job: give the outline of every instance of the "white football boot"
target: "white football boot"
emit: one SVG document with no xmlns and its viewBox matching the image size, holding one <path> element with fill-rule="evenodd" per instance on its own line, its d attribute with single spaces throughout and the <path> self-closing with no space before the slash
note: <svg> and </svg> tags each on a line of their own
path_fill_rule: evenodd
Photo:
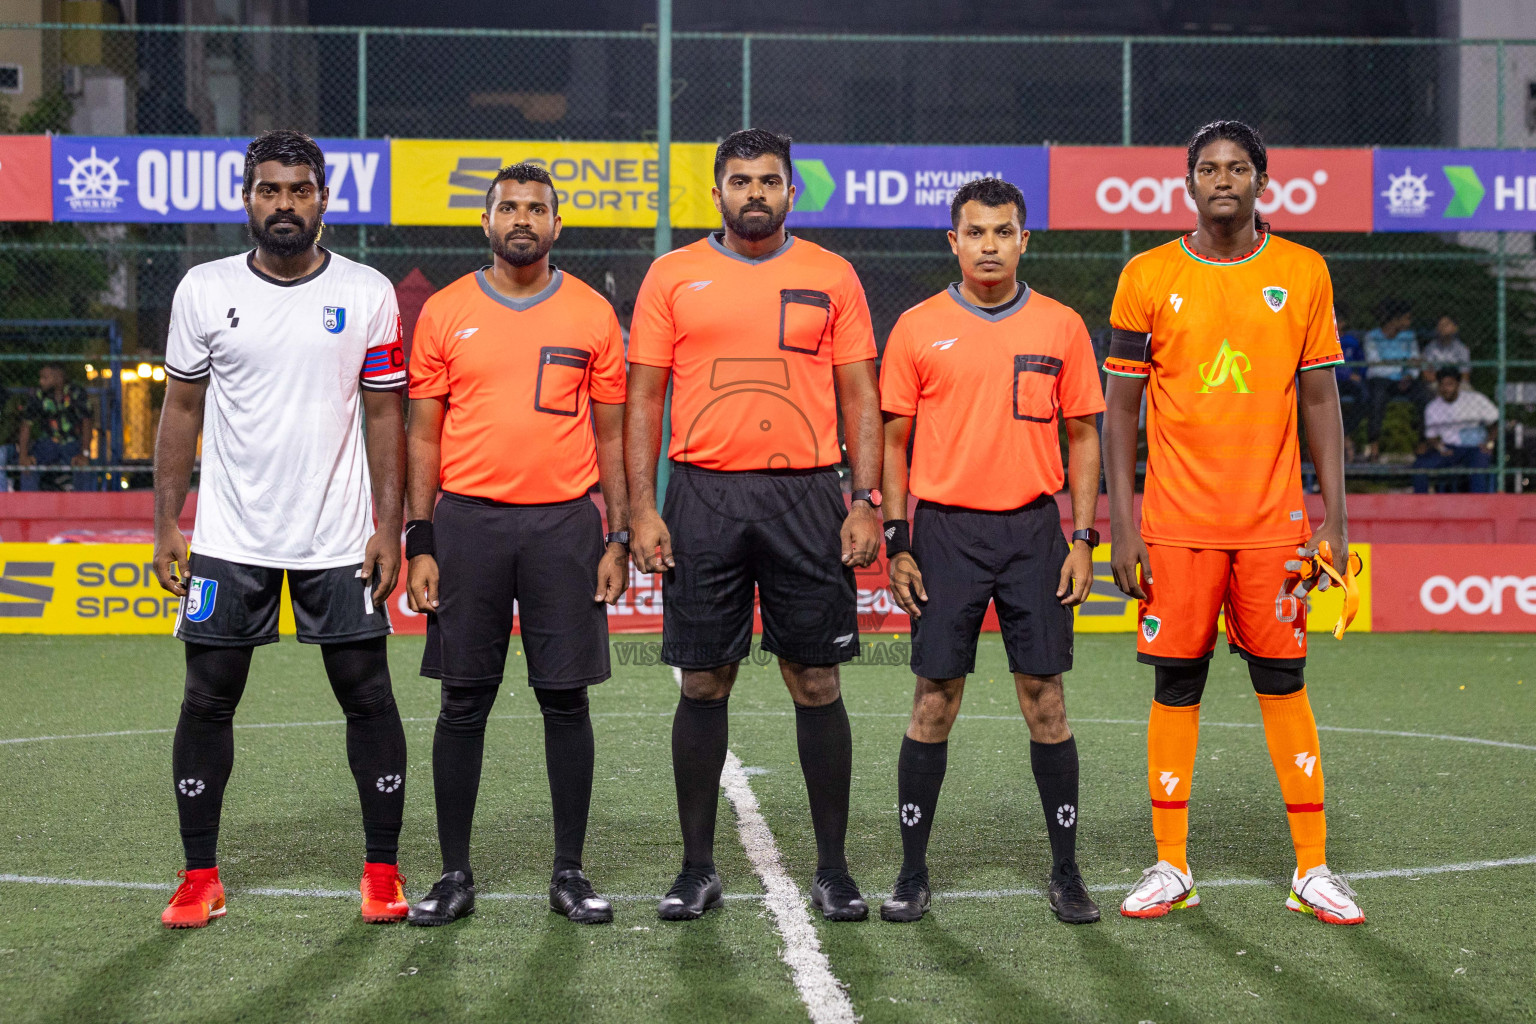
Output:
<svg viewBox="0 0 1536 1024">
<path fill-rule="evenodd" d="M 1315 915 L 1320 921 L 1338 925 L 1353 925 L 1365 922 L 1364 914 L 1357 902 L 1357 895 L 1343 878 L 1331 872 L 1325 864 L 1310 869 L 1304 876 L 1294 873 L 1290 892 L 1286 905 L 1291 910 Z"/>
<path fill-rule="evenodd" d="M 1141 880 L 1123 902 L 1120 909 L 1124 916 L 1139 918 L 1154 918 L 1164 916 L 1174 909 L 1196 906 L 1201 902 L 1191 872 L 1180 870 L 1165 860 L 1160 861 L 1143 872 Z"/>
</svg>

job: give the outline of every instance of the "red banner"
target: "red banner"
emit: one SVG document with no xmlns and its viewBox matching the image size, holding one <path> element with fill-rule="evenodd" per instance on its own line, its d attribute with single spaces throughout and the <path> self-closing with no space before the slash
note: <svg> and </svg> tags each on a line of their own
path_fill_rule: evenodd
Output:
<svg viewBox="0 0 1536 1024">
<path fill-rule="evenodd" d="M 1374 560 L 1369 569 L 1374 575 L 1374 630 L 1378 632 L 1421 631 L 1474 632 L 1536 632 L 1536 544 L 1395 545 L 1373 545 Z"/>
<path fill-rule="evenodd" d="M 0 136 L 0 221 L 49 221 L 53 220 L 51 169 L 51 142 L 48 136 Z"/>
<path fill-rule="evenodd" d="M 1054 229 L 1189 230 L 1195 223 L 1195 210 L 1185 188 L 1186 151 L 1178 147 L 1053 147 L 1050 152 L 1049 228 Z M 1369 232 L 1372 227 L 1372 152 L 1368 149 L 1296 149 L 1274 148 L 1268 150 L 1270 185 L 1259 201 L 1259 212 L 1279 231 L 1320 231 Z"/>
</svg>

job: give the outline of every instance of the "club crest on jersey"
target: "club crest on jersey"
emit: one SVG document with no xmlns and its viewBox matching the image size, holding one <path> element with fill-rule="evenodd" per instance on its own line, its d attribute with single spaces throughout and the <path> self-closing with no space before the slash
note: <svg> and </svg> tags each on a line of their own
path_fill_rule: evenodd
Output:
<svg viewBox="0 0 1536 1024">
<path fill-rule="evenodd" d="M 323 326 L 326 331 L 333 334 L 340 334 L 344 328 L 346 311 L 344 307 L 325 306 L 323 312 Z"/>
<path fill-rule="evenodd" d="M 1148 644 L 1153 641 L 1160 630 L 1161 625 L 1160 618 L 1156 616 L 1149 615 L 1142 619 L 1141 627 L 1142 633 Z"/>
<path fill-rule="evenodd" d="M 186 595 L 184 599 L 184 619 L 193 622 L 202 622 L 208 619 L 214 611 L 218 584 L 216 580 L 190 576 L 188 582 Z"/>
<path fill-rule="evenodd" d="M 1277 286 L 1269 286 L 1263 288 L 1261 293 L 1266 304 L 1273 312 L 1279 312 L 1285 305 L 1288 295 L 1287 289 Z"/>
</svg>

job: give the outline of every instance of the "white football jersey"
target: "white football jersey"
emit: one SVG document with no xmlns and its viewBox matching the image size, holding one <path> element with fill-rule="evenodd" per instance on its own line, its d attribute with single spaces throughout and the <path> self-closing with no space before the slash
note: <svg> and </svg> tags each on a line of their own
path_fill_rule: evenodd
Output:
<svg viewBox="0 0 1536 1024">
<path fill-rule="evenodd" d="M 208 383 L 203 429 L 201 476 L 192 547 L 198 553 L 240 563 L 289 569 L 321 569 L 361 562 L 374 525 L 359 390 L 399 390 L 407 384 L 397 300 L 391 282 L 378 271 L 327 251 L 321 268 L 297 281 L 279 281 L 254 268 L 253 252 L 197 265 L 180 282 L 173 303 L 166 357 L 166 373 L 177 380 Z"/>
</svg>

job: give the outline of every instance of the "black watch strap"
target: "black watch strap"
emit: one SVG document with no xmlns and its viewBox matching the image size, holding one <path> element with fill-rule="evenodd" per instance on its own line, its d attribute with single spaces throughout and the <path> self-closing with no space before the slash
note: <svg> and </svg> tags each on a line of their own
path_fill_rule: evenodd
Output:
<svg viewBox="0 0 1536 1024">
<path fill-rule="evenodd" d="M 1081 540 L 1088 544 L 1091 549 L 1097 547 L 1100 542 L 1100 534 L 1096 529 L 1088 528 L 1089 529 L 1078 530 L 1073 533 L 1071 538 L 1073 542 Z"/>
<path fill-rule="evenodd" d="M 605 543 L 612 544 L 616 543 L 628 548 L 630 544 L 630 534 L 628 530 L 618 531 L 610 532 L 605 535 Z"/>
</svg>

